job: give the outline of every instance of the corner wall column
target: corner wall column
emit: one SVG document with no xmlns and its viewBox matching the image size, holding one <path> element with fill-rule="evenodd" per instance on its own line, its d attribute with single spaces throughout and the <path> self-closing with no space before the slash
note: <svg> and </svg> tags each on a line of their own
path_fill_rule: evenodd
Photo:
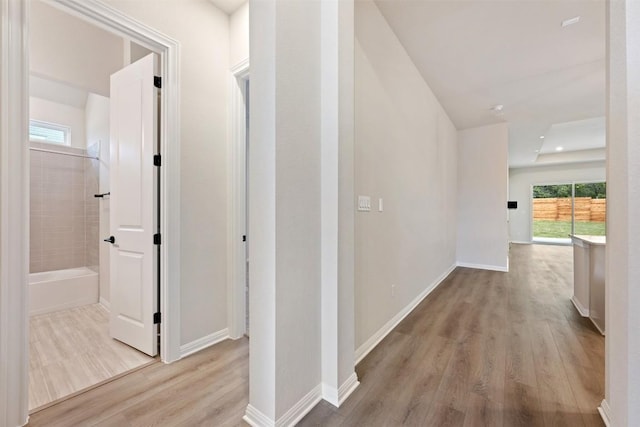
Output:
<svg viewBox="0 0 640 427">
<path fill-rule="evenodd" d="M 244 420 L 255 426 L 293 426 L 323 398 L 337 405 L 358 385 L 354 371 L 353 230 L 353 1 L 324 0 L 308 1 L 255 0 L 250 2 L 251 111 L 249 217 L 251 266 L 250 271 L 250 397 Z"/>
<path fill-rule="evenodd" d="M 600 408 L 601 413 L 611 426 L 631 426 L 640 425 L 640 310 L 640 226 L 640 123 L 640 25 L 640 2 L 632 0 L 608 0 L 607 5 L 607 229 L 606 262 L 606 323 L 607 333 L 605 341 L 605 398 Z"/>
</svg>

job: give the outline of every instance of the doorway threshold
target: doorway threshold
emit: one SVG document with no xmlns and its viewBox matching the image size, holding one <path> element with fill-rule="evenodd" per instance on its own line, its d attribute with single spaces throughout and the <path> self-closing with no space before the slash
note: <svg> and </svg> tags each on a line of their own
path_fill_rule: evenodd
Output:
<svg viewBox="0 0 640 427">
<path fill-rule="evenodd" d="M 573 243 L 572 242 L 570 238 L 551 238 L 539 237 L 535 237 L 531 240 L 533 244 L 539 244 L 556 245 L 569 246 Z"/>
</svg>

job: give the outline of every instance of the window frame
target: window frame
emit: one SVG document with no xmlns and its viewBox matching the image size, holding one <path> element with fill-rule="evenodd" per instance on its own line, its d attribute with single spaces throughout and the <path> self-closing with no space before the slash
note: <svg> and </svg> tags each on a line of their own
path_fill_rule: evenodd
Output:
<svg viewBox="0 0 640 427">
<path fill-rule="evenodd" d="M 43 143 L 58 146 L 71 147 L 71 127 L 65 125 L 39 120 L 33 119 L 29 119 L 29 129 L 32 126 L 37 126 L 39 127 L 57 131 L 62 131 L 64 134 L 64 142 L 50 141 L 36 138 L 32 138 L 31 132 L 29 130 L 29 141 L 32 142 Z"/>
</svg>

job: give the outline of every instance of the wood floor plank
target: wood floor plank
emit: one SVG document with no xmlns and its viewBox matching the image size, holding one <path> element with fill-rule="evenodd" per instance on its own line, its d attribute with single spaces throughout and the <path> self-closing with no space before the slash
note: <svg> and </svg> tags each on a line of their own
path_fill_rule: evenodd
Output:
<svg viewBox="0 0 640 427">
<path fill-rule="evenodd" d="M 530 323 L 534 359 L 536 370 L 536 375 L 539 391 L 540 405 L 544 415 L 546 425 L 556 425 L 579 426 L 583 425 L 578 406 L 569 383 L 562 359 L 554 340 L 548 323 L 544 321 Z"/>
<path fill-rule="evenodd" d="M 544 418 L 540 403 L 537 387 L 524 384 L 508 377 L 505 382 L 505 401 L 503 409 L 503 421 L 505 426 L 512 427 L 537 427 L 544 426 Z"/>
<path fill-rule="evenodd" d="M 595 409 L 602 399 L 604 384 L 604 338 L 585 320 L 576 316 L 569 300 L 572 288 L 570 247 L 514 245 L 510 253 L 510 273 L 492 272 L 458 268 L 355 368 L 361 384 L 339 409 L 323 401 L 298 423 L 302 426 L 415 426 L 419 427 L 470 426 L 536 427 L 541 426 L 603 426 Z M 249 340 L 228 340 L 170 365 L 157 363 L 33 414 L 30 421 L 32 426 L 210 426 L 236 427 L 245 425 L 242 419 L 248 400 L 248 366 Z M 64 349 L 53 349 L 56 359 L 33 361 L 38 367 L 66 361 Z M 31 344 L 47 339 L 47 334 L 39 333 Z M 84 360 L 85 369 L 100 371 L 100 366 L 93 366 Z M 83 323 L 93 315 L 82 312 Z M 41 322 L 45 331 L 51 323 Z"/>
</svg>

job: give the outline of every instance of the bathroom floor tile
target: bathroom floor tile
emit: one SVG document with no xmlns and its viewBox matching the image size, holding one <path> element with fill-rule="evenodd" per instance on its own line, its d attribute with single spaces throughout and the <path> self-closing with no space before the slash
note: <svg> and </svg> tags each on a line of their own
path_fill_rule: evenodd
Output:
<svg viewBox="0 0 640 427">
<path fill-rule="evenodd" d="M 87 388 L 150 362 L 154 359 L 110 337 L 109 332 L 109 313 L 100 303 L 34 316 L 30 320 L 29 409 L 31 410 Z"/>
</svg>

